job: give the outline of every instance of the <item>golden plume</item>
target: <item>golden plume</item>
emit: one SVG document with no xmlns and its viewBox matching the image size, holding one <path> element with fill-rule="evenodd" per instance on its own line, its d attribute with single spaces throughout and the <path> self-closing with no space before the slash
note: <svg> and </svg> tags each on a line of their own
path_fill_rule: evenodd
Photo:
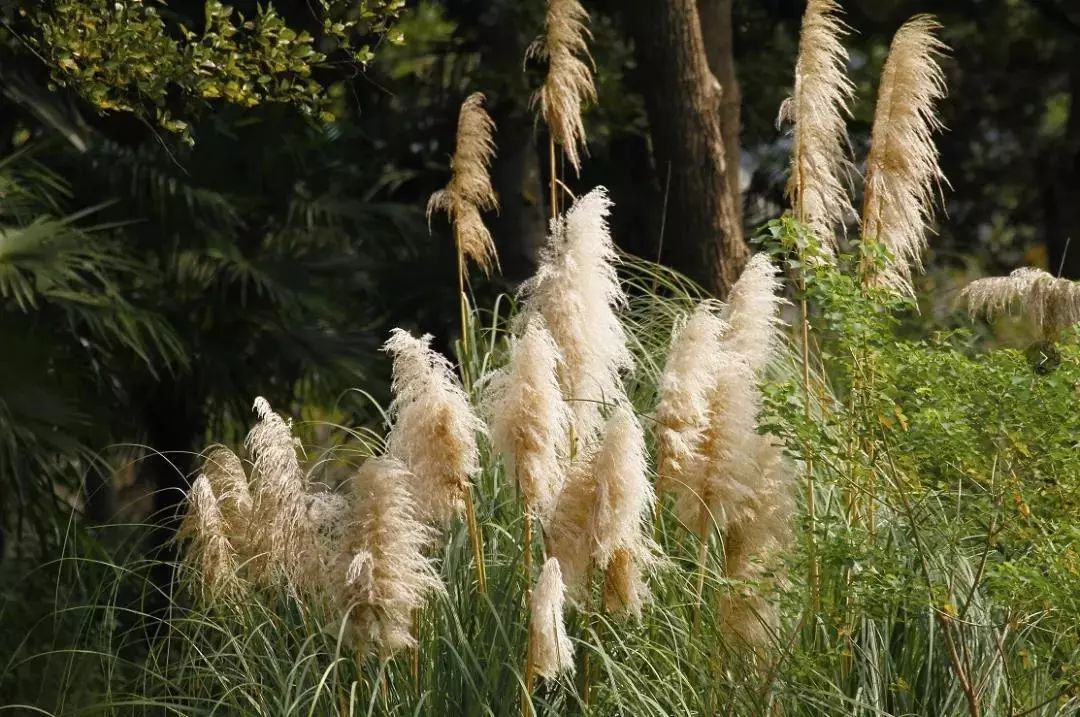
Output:
<svg viewBox="0 0 1080 717">
<path fill-rule="evenodd" d="M 848 54 L 841 41 L 849 28 L 839 19 L 840 5 L 834 0 L 809 0 L 803 19 L 799 53 L 796 65 L 794 94 L 782 104 L 779 119 L 794 122 L 792 169 L 787 191 L 797 219 L 808 226 L 816 235 L 825 251 L 832 253 L 836 250 L 836 232 L 844 228 L 847 218 L 854 213 L 847 187 L 852 169 L 846 123 L 855 88 L 845 74 Z"/>
<path fill-rule="evenodd" d="M 458 250 L 463 256 L 473 260 L 487 275 L 493 265 L 499 265 L 492 236 L 482 220 L 481 212 L 498 209 L 498 201 L 491 183 L 489 172 L 495 149 L 493 137 L 494 123 L 483 106 L 486 97 L 481 93 L 472 93 L 461 105 L 458 121 L 455 152 L 451 161 L 452 178 L 445 188 L 432 194 L 427 205 L 428 223 L 435 211 L 445 211 L 453 226 Z"/>
<path fill-rule="evenodd" d="M 1016 270 L 1006 277 L 994 277 L 981 279 L 971 282 L 961 293 L 972 316 L 982 314 L 990 318 L 1006 311 L 1018 304 L 1022 312 L 1038 329 L 1044 339 L 1055 340 L 1060 332 L 1080 321 L 1080 285 L 1067 279 L 1058 278 L 1040 269 L 1025 267 Z"/>
<path fill-rule="evenodd" d="M 868 278 L 907 294 L 912 294 L 911 267 L 921 268 L 923 252 L 927 245 L 926 233 L 933 218 L 935 196 L 945 178 L 939 166 L 939 155 L 932 136 L 944 127 L 935 113 L 935 104 L 946 95 L 945 78 L 937 60 L 948 48 L 934 35 L 941 26 L 932 16 L 917 15 L 904 24 L 894 36 L 881 78 L 867 166 L 862 222 L 863 240 L 882 243 L 893 256 L 883 275 Z"/>
<path fill-rule="evenodd" d="M 208 601 L 233 596 L 237 593 L 240 585 L 237 575 L 237 557 L 227 537 L 219 504 L 206 474 L 202 474 L 193 482 L 188 498 L 188 510 L 179 532 L 180 537 L 191 540 L 185 555 L 185 562 L 194 568 L 200 577 L 202 597 Z"/>
<path fill-rule="evenodd" d="M 578 0 L 548 0 L 544 34 L 531 43 L 526 52 L 526 58 L 547 59 L 548 73 L 543 85 L 533 96 L 533 105 L 539 107 L 554 142 L 560 146 L 571 165 L 579 172 L 581 151 L 586 145 L 586 136 L 582 116 L 583 104 L 596 101 L 596 91 L 590 66 L 592 60 L 586 41 L 592 37 L 586 23 L 590 17 Z"/>
</svg>

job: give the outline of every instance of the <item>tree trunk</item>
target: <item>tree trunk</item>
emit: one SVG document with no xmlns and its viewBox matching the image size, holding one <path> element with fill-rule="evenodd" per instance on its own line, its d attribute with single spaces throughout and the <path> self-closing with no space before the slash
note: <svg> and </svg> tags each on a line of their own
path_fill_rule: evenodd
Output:
<svg viewBox="0 0 1080 717">
<path fill-rule="evenodd" d="M 1055 161 L 1056 169 L 1052 174 L 1054 181 L 1051 187 L 1046 237 L 1050 272 L 1056 273 L 1061 269 L 1062 276 L 1071 279 L 1080 279 L 1080 68 L 1074 64 L 1070 72 L 1071 107 L 1066 127 L 1065 143 Z"/>
<path fill-rule="evenodd" d="M 661 260 L 690 276 L 718 295 L 724 296 L 737 277 L 750 253 L 743 240 L 736 198 L 730 189 L 721 117 L 719 84 L 709 69 L 695 0 L 652 0 L 641 3 L 633 20 L 641 67 L 645 77 L 645 102 L 652 136 L 656 171 L 662 187 L 668 185 L 667 210 Z"/>
<path fill-rule="evenodd" d="M 742 226 L 742 208 L 740 175 L 741 93 L 737 78 L 734 56 L 733 9 L 733 0 L 698 0 L 698 9 L 709 69 L 721 86 L 720 109 L 721 127 L 724 143 L 729 192 L 735 200 L 736 220 Z"/>
</svg>

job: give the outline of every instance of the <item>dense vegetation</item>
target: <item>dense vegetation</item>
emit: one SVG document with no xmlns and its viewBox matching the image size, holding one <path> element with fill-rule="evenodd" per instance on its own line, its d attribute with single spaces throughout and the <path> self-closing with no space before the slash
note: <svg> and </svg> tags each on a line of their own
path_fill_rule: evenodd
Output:
<svg viewBox="0 0 1080 717">
<path fill-rule="evenodd" d="M 5 105 L 0 142 L 0 538 L 0 702 L 53 714 L 615 714 L 1058 715 L 1080 708 L 1080 569 L 1078 429 L 1080 294 L 1071 281 L 1029 269 L 957 292 L 964 271 L 1029 263 L 1077 276 L 1065 239 L 1077 136 L 1077 73 L 1064 59 L 1078 26 L 1067 3 L 949 3 L 936 22 L 919 16 L 885 45 L 910 8 L 850 9 L 851 35 L 830 0 L 735 7 L 729 22 L 742 91 L 743 188 L 737 172 L 710 184 L 669 165 L 685 148 L 657 116 L 649 84 L 669 71 L 690 79 L 641 28 L 677 28 L 682 0 L 655 16 L 611 3 L 470 3 L 131 3 L 0 2 L 0 75 Z M 670 193 L 731 192 L 715 209 L 722 235 L 700 246 Z M 705 104 L 672 107 L 714 130 L 730 163 L 731 121 Z M 701 2 L 703 70 L 725 78 L 709 40 L 709 2 Z M 999 74 L 990 58 L 1036 45 L 1037 59 Z M 770 128 L 787 93 L 790 136 Z M 433 351 L 392 326 L 431 331 Z M 951 220 L 937 224 L 934 208 L 944 196 Z"/>
</svg>

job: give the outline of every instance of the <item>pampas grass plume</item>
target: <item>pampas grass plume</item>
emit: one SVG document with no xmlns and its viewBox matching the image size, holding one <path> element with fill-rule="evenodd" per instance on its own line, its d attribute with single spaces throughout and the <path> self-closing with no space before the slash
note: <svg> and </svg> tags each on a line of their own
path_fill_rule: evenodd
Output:
<svg viewBox="0 0 1080 717">
<path fill-rule="evenodd" d="M 481 216 L 481 212 L 498 209 L 498 202 L 488 173 L 495 150 L 493 137 L 494 123 L 483 107 L 485 96 L 481 93 L 472 93 L 462 104 L 459 115 L 455 151 L 451 162 L 452 176 L 449 185 L 431 195 L 427 207 L 428 223 L 435 211 L 445 211 L 452 223 L 459 252 L 476 263 L 486 274 L 498 263 L 493 239 Z"/>
<path fill-rule="evenodd" d="M 447 359 L 430 348 L 431 335 L 416 338 L 402 329 L 394 329 L 383 347 L 393 358 L 393 390 L 395 395 L 389 411 L 394 424 L 386 445 L 390 454 L 404 462 L 415 478 L 411 489 L 421 520 L 443 522 L 459 514 L 464 506 L 464 497 L 471 478 L 479 471 L 477 434 L 484 432 L 484 426 L 474 412 L 468 398 L 459 384 Z"/>
<path fill-rule="evenodd" d="M 935 198 L 945 178 L 940 168 L 938 152 L 932 136 L 944 127 L 936 115 L 936 103 L 946 95 L 945 78 L 937 60 L 947 49 L 935 34 L 941 27 L 932 16 L 918 14 L 903 25 L 894 37 L 882 75 L 873 125 L 870 152 L 867 161 L 865 196 L 862 215 L 862 232 L 866 240 L 880 242 L 892 252 L 893 260 L 883 275 L 875 279 L 903 293 L 912 294 L 911 267 L 921 268 L 923 253 L 927 245 L 926 234 L 933 219 Z"/>
<path fill-rule="evenodd" d="M 731 290 L 722 316 L 731 326 L 724 339 L 727 348 L 745 359 L 753 372 L 761 372 L 772 360 L 780 342 L 780 328 L 779 308 L 784 302 L 780 294 L 782 285 L 777 275 L 777 269 L 766 253 L 758 253 L 751 258 Z"/>
<path fill-rule="evenodd" d="M 297 445 L 292 433 L 290 423 L 273 411 L 266 399 L 257 397 L 253 408 L 259 419 L 244 441 L 253 458 L 252 481 L 253 491 L 249 545 L 254 554 L 252 562 L 256 579 L 264 582 L 273 579 L 275 573 L 280 573 L 293 589 L 301 588 L 313 577 L 311 569 L 317 565 L 317 552 L 313 528 L 307 519 L 305 496 L 306 481 L 297 456 Z"/>
<path fill-rule="evenodd" d="M 424 555 L 423 550 L 433 539 L 433 529 L 418 521 L 408 487 L 414 480 L 405 465 L 389 456 L 367 459 L 352 479 L 351 491 L 352 499 L 344 531 L 341 559 L 338 567 L 339 599 L 348 617 L 359 652 L 367 654 L 376 653 L 384 657 L 415 644 L 415 638 L 410 632 L 413 611 L 423 606 L 428 598 L 445 590 L 430 560 Z"/>
<path fill-rule="evenodd" d="M 234 595 L 239 587 L 236 555 L 226 535 L 224 524 L 217 499 L 206 474 L 200 474 L 192 484 L 188 498 L 188 511 L 180 529 L 180 536 L 191 540 L 186 555 L 186 561 L 199 573 L 204 598 L 211 601 Z"/>
<path fill-rule="evenodd" d="M 1056 277 L 1040 269 L 1025 267 L 1015 270 L 1007 277 L 991 277 L 973 281 L 962 291 L 961 296 L 973 317 L 980 314 L 990 318 L 1018 305 L 1024 315 L 1028 317 L 1045 339 L 1054 340 L 1061 331 L 1080 322 L 1080 285 L 1070 280 Z"/>
<path fill-rule="evenodd" d="M 253 501 L 248 481 L 241 459 L 229 449 L 223 446 L 215 446 L 209 449 L 203 464 L 203 471 L 217 500 L 222 518 L 224 533 L 240 553 L 247 552 L 243 547 L 250 526 Z"/>
<path fill-rule="evenodd" d="M 718 371 L 722 368 L 720 347 L 720 340 L 729 327 L 720 317 L 715 302 L 706 301 L 701 303 L 681 325 L 676 325 L 670 347 L 658 385 L 659 400 L 653 415 L 657 449 L 657 489 L 662 490 L 673 481 L 679 479 L 694 461 L 705 429 L 711 417 L 709 395 Z"/>
<path fill-rule="evenodd" d="M 580 171 L 580 157 L 587 140 L 581 110 L 585 104 L 596 101 L 596 91 L 590 66 L 592 59 L 589 53 L 587 41 L 591 36 L 587 26 L 588 14 L 578 0 L 548 0 L 545 23 L 545 32 L 528 47 L 525 58 L 547 59 L 548 73 L 544 83 L 532 98 L 533 105 L 538 106 L 554 142 L 560 146 L 575 171 Z"/>
<path fill-rule="evenodd" d="M 506 366 L 489 379 L 485 392 L 483 408 L 489 426 L 492 445 L 504 460 L 508 473 L 521 490 L 527 510 L 532 517 L 546 520 L 562 487 L 564 472 L 562 461 L 569 453 L 570 410 L 563 399 L 558 380 L 559 353 L 554 341 L 539 316 L 534 316 L 521 337 L 512 341 L 509 360 Z"/>
<path fill-rule="evenodd" d="M 564 622 L 565 587 L 559 561 L 552 557 L 545 562 L 531 596 L 530 649 L 533 668 L 538 675 L 550 680 L 557 678 L 561 674 L 570 674 L 574 673 L 573 646 L 567 634 Z"/>
<path fill-rule="evenodd" d="M 552 221 L 550 237 L 541 254 L 537 273 L 520 289 L 525 305 L 520 321 L 526 323 L 534 316 L 542 317 L 561 354 L 560 382 L 572 405 L 577 433 L 585 441 L 595 436 L 603 426 L 602 405 L 613 401 L 622 394 L 621 371 L 633 365 L 626 334 L 615 310 L 627 302 L 615 268 L 617 258 L 607 222 L 611 204 L 605 188 L 600 186 L 577 200 L 565 215 Z"/>
<path fill-rule="evenodd" d="M 849 145 L 846 124 L 855 89 L 845 73 L 849 55 L 841 42 L 848 28 L 839 18 L 840 6 L 835 0 L 809 0 L 803 19 L 799 53 L 796 65 L 794 94 L 781 106 L 780 119 L 794 122 L 791 178 L 787 190 L 798 220 L 810 226 L 827 252 L 834 253 L 836 249 L 836 232 L 844 228 L 847 217 L 854 214 L 847 187 L 853 169 L 849 157 Z"/>
</svg>

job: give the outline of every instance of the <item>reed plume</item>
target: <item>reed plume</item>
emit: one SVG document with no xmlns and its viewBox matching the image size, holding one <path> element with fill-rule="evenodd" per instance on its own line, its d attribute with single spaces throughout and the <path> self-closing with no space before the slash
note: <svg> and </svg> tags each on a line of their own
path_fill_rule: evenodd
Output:
<svg viewBox="0 0 1080 717">
<path fill-rule="evenodd" d="M 935 194 L 939 194 L 941 183 L 947 181 L 941 171 L 933 134 L 944 128 L 936 114 L 936 103 L 946 96 L 945 78 L 937 60 L 948 48 L 935 36 L 941 25 L 930 15 L 917 15 L 902 26 L 893 39 L 881 79 L 867 164 L 862 223 L 864 240 L 883 243 L 893 257 L 882 275 L 867 278 L 912 296 L 911 267 L 921 269 L 923 253 L 927 246 L 927 234 L 934 217 Z"/>
<path fill-rule="evenodd" d="M 780 294 L 782 284 L 777 275 L 777 269 L 766 253 L 758 253 L 751 258 L 731 290 L 722 317 L 731 326 L 724 340 L 730 350 L 744 358 L 753 372 L 762 372 L 772 360 L 779 345 L 780 337 L 780 327 L 779 308 L 784 302 Z"/>
<path fill-rule="evenodd" d="M 519 487 L 529 517 L 546 521 L 562 486 L 564 474 L 562 461 L 569 453 L 570 411 L 563 399 L 558 380 L 559 352 L 540 316 L 533 316 L 521 337 L 512 341 L 508 364 L 488 380 L 482 407 L 489 426 L 492 446 L 502 457 L 511 478 Z"/>
<path fill-rule="evenodd" d="M 571 402 L 578 438 L 586 442 L 596 435 L 603 426 L 602 405 L 613 401 L 622 394 L 621 371 L 633 365 L 626 334 L 615 310 L 627 302 L 615 269 L 617 258 L 607 223 L 611 203 L 604 188 L 599 187 L 577 200 L 565 215 L 552 221 L 548 242 L 542 251 L 537 272 L 521 289 L 524 307 L 519 323 L 525 325 L 535 316 L 542 317 L 562 355 L 559 376 L 564 393 Z"/>
<path fill-rule="evenodd" d="M 366 460 L 352 479 L 350 505 L 337 572 L 339 600 L 348 617 L 351 635 L 359 652 L 387 657 L 416 643 L 410 631 L 413 611 L 423 606 L 430 597 L 445 590 L 432 563 L 422 551 L 434 539 L 433 530 L 418 519 L 408 487 L 416 481 L 402 462 L 389 457 L 377 457 Z"/>
<path fill-rule="evenodd" d="M 570 674 L 574 673 L 573 646 L 567 634 L 564 622 L 565 587 L 559 561 L 552 556 L 544 563 L 531 598 L 530 608 L 531 612 L 529 654 L 531 669 L 544 678 L 554 680 L 561 674 Z"/>
<path fill-rule="evenodd" d="M 722 365 L 717 359 L 721 357 L 720 342 L 729 325 L 719 317 L 717 303 L 706 301 L 698 305 L 689 317 L 676 324 L 670 347 L 658 385 L 659 400 L 653 414 L 656 440 L 657 490 L 662 491 L 673 481 L 679 480 L 695 459 L 705 430 L 711 418 L 709 398 L 711 388 Z"/>
<path fill-rule="evenodd" d="M 206 477 L 215 496 L 220 510 L 224 533 L 239 554 L 245 554 L 249 551 L 245 547 L 247 535 L 251 521 L 253 502 L 249 484 L 241 459 L 229 449 L 223 446 L 213 446 L 209 450 L 204 460 L 202 472 Z"/>
<path fill-rule="evenodd" d="M 451 163 L 451 179 L 447 186 L 431 195 L 426 210 L 428 222 L 436 211 L 445 211 L 453 226 L 456 243 L 460 254 L 472 260 L 487 274 L 498 261 L 492 236 L 483 221 L 481 213 L 498 209 L 498 201 L 490 179 L 489 170 L 495 151 L 493 136 L 494 123 L 484 108 L 485 96 L 481 93 L 472 93 L 461 105 L 458 122 L 455 151 Z"/>
<path fill-rule="evenodd" d="M 645 522 L 650 514 L 655 497 L 647 476 L 643 431 L 637 419 L 628 409 L 620 407 L 613 412 L 606 424 L 602 441 L 590 454 L 572 464 L 566 485 L 559 497 L 549 532 L 551 554 L 559 560 L 571 599 L 581 602 L 587 597 L 593 567 L 603 571 L 611 585 L 609 607 L 638 615 L 647 594 L 641 574 L 657 565 L 657 548 L 645 533 Z"/>
<path fill-rule="evenodd" d="M 251 567 L 256 582 L 266 582 L 281 575 L 293 590 L 301 589 L 318 577 L 312 573 L 317 566 L 317 549 L 313 528 L 307 518 L 306 497 L 306 480 L 297 456 L 297 440 L 293 437 L 290 423 L 274 412 L 265 398 L 257 397 L 253 407 L 259 419 L 246 438 L 245 443 L 253 458 L 251 485 L 253 489 L 251 516 L 247 544 L 252 552 Z"/>
<path fill-rule="evenodd" d="M 394 329 L 383 347 L 393 358 L 393 400 L 390 409 L 393 427 L 388 438 L 388 452 L 405 463 L 414 478 L 410 488 L 420 519 L 425 521 L 444 522 L 461 513 L 471 477 L 479 471 L 477 437 L 485 428 L 476 416 L 447 359 L 430 348 L 431 335 L 416 338 L 402 329 Z"/>
<path fill-rule="evenodd" d="M 201 591 L 203 599 L 209 602 L 234 596 L 238 593 L 241 584 L 237 575 L 238 565 L 237 557 L 227 535 L 219 504 L 206 473 L 198 476 L 192 485 L 188 497 L 188 510 L 179 532 L 179 537 L 190 541 L 184 559 L 197 573 L 201 582 Z"/>
<path fill-rule="evenodd" d="M 548 128 L 553 142 L 561 147 L 565 156 L 576 171 L 580 172 L 580 156 L 586 145 L 586 135 L 582 117 L 583 106 L 597 100 L 591 67 L 592 59 L 587 45 L 592 36 L 587 26 L 589 16 L 578 0 L 548 0 L 544 33 L 530 44 L 526 51 L 526 59 L 548 60 L 548 71 L 544 84 L 533 96 L 532 106 L 538 106 Z"/>
<path fill-rule="evenodd" d="M 970 283 L 960 294 L 973 318 L 980 314 L 990 318 L 1018 307 L 1022 313 L 1033 323 L 1045 340 L 1055 340 L 1061 332 L 1080 321 L 1080 285 L 1067 279 L 1059 278 L 1037 268 L 1024 267 L 1015 270 L 1008 276 L 979 279 Z"/>
<path fill-rule="evenodd" d="M 780 120 L 794 122 L 792 169 L 787 191 L 797 219 L 808 226 L 818 238 L 824 250 L 831 254 L 836 250 L 836 233 L 843 230 L 848 217 L 855 214 L 848 191 L 849 180 L 853 169 L 849 156 L 850 151 L 846 125 L 855 88 L 845 74 L 849 56 L 841 41 L 849 30 L 840 18 L 840 4 L 834 0 L 809 0 L 803 17 L 799 53 L 796 65 L 794 94 L 781 105 Z"/>
<path fill-rule="evenodd" d="M 764 644 L 775 631 L 777 618 L 775 605 L 766 600 L 762 592 L 767 577 L 775 572 L 777 559 L 782 549 L 788 545 L 791 535 L 791 518 L 795 508 L 792 490 L 794 479 L 790 463 L 783 456 L 780 448 L 771 437 L 758 435 L 754 441 L 754 467 L 759 477 L 755 482 L 756 489 L 747 502 L 746 517 L 729 525 L 724 537 L 724 553 L 725 573 L 728 577 L 746 582 L 724 597 L 721 606 L 721 615 L 726 627 L 744 641 L 754 645 Z"/>
</svg>

